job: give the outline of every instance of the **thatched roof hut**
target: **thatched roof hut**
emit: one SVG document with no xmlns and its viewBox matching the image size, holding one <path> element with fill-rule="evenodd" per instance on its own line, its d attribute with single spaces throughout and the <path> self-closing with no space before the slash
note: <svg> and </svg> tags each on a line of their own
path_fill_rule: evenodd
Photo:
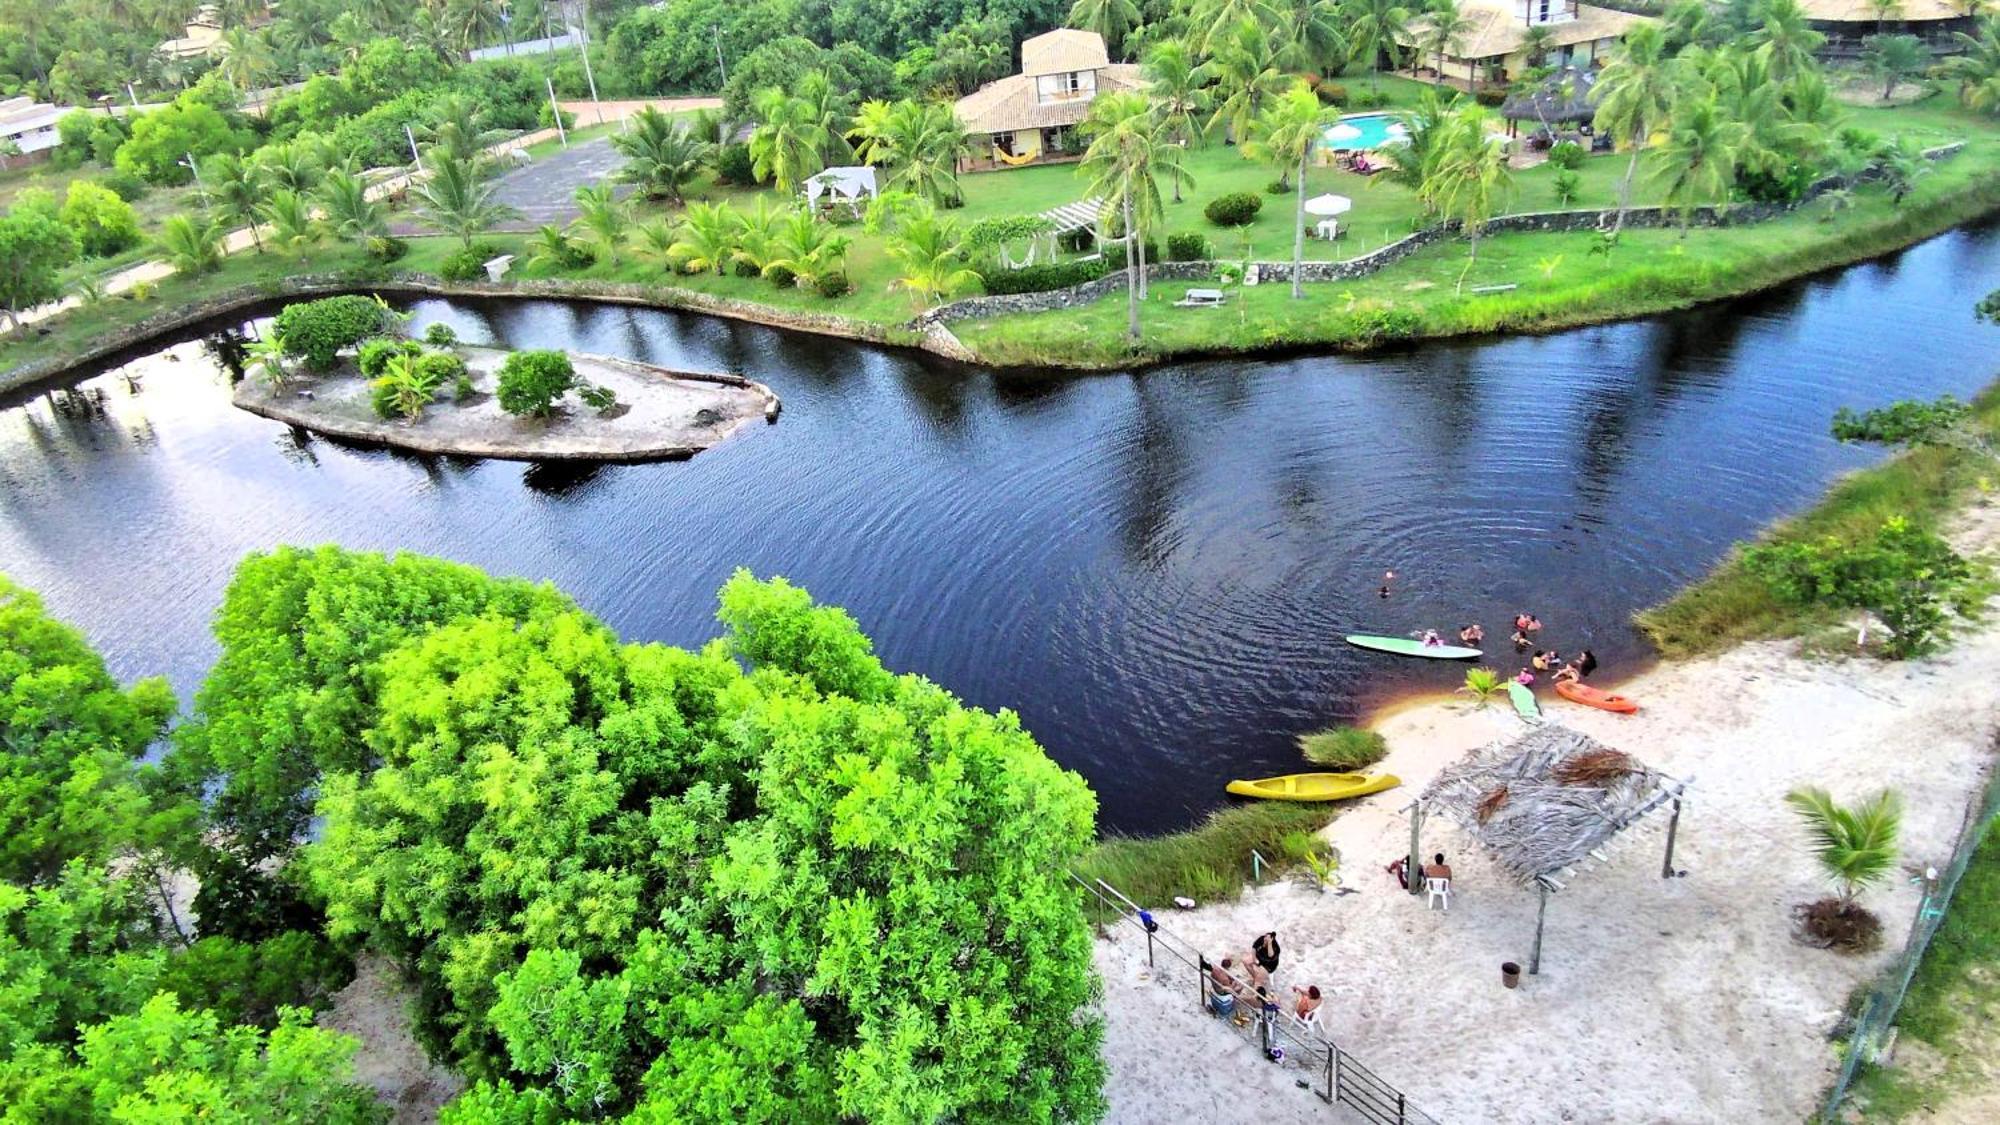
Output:
<svg viewBox="0 0 2000 1125">
<path fill-rule="evenodd" d="M 1594 87 L 1597 73 L 1588 68 L 1569 67 L 1553 72 L 1531 90 L 1511 93 L 1500 108 L 1501 115 L 1511 121 L 1531 121 L 1553 125 L 1579 124 L 1592 120 L 1595 113 Z"/>
<path fill-rule="evenodd" d="M 1672 805 L 1662 877 L 1672 874 L 1672 853 L 1686 781 L 1674 779 L 1575 730 L 1545 722 L 1515 739 L 1499 741 L 1474 750 L 1436 775 L 1412 807 L 1412 866 L 1420 863 L 1419 833 L 1423 819 L 1439 814 L 1455 823 L 1493 856 L 1497 864 L 1521 885 L 1537 889 L 1545 913 L 1547 894 L 1563 889 L 1573 869 L 1591 859 L 1605 859 L 1604 846 L 1653 811 Z M 1530 973 L 1538 971 L 1543 922 L 1539 913 Z"/>
</svg>

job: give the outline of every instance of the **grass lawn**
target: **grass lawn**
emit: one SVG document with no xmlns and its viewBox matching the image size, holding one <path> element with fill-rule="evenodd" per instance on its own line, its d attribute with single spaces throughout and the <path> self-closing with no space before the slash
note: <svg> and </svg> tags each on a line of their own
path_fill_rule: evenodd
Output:
<svg viewBox="0 0 2000 1125">
<path fill-rule="evenodd" d="M 1313 834 L 1332 820 L 1335 810 L 1331 806 L 1265 801 L 1218 811 L 1193 829 L 1165 836 L 1144 838 L 1111 837 L 1102 841 L 1074 867 L 1085 880 L 1102 879 L 1148 909 L 1163 907 L 1179 894 L 1203 903 L 1234 898 L 1253 877 L 1253 848 L 1274 865 L 1296 864 L 1319 846 Z M 1095 899 L 1085 900 L 1094 909 Z"/>
<path fill-rule="evenodd" d="M 1996 1089 L 1990 1060 L 2000 1048 L 2000 822 L 1990 824 L 1954 895 L 1951 908 L 1917 972 L 1897 1021 L 1902 1041 L 1894 1068 L 1865 1068 L 1850 1105 L 1858 1109 L 1860 1121 L 1895 1122 L 1911 1117 L 1930 1120 L 1929 1111 L 1960 1100 L 1958 1120 L 1973 1120 L 1979 1104 L 1989 1105 Z"/>
</svg>

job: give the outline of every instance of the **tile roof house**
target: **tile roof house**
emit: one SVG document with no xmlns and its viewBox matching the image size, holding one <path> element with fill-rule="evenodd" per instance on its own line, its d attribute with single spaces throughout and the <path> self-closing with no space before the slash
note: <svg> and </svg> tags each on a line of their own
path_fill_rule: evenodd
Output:
<svg viewBox="0 0 2000 1125">
<path fill-rule="evenodd" d="M 1103 39 L 1096 33 L 1073 29 L 1058 29 L 1023 42 L 1021 72 L 982 87 L 956 103 L 955 112 L 973 138 L 977 154 L 968 166 L 973 169 L 1005 167 L 1076 158 L 1083 149 L 1074 127 L 1086 117 L 1091 102 L 1099 93 L 1143 88 L 1139 66 L 1110 63 Z"/>
<path fill-rule="evenodd" d="M 1625 32 L 1648 18 L 1568 0 L 1465 0 L 1459 10 L 1470 23 L 1467 33 L 1444 51 L 1444 77 L 1472 84 L 1488 81 L 1510 82 L 1529 67 L 1526 49 L 1530 27 L 1547 27 L 1546 64 L 1558 66 L 1587 65 L 1602 59 Z M 1437 68 L 1436 51 L 1424 45 L 1429 19 L 1421 17 L 1410 21 L 1408 35 L 1399 38 L 1405 47 L 1417 47 L 1415 66 Z"/>
<path fill-rule="evenodd" d="M 0 100 L 0 142 L 10 142 L 10 155 L 0 155 L 0 169 L 15 167 L 46 158 L 60 143 L 56 122 L 69 110 L 63 107 L 38 103 L 24 95 Z"/>
</svg>

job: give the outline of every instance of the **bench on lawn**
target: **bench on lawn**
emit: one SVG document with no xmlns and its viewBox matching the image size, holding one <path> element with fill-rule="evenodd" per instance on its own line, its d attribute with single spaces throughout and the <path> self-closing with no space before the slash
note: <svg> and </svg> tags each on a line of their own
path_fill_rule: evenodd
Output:
<svg viewBox="0 0 2000 1125">
<path fill-rule="evenodd" d="M 1183 299 L 1175 303 L 1175 307 L 1212 307 L 1221 306 L 1225 301 L 1225 295 L 1220 289 L 1204 288 L 1190 288 Z"/>
</svg>

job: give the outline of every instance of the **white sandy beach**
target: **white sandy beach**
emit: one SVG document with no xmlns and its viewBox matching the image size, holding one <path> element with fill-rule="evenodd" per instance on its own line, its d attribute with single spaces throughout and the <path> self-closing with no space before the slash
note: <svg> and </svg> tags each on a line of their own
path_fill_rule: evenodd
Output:
<svg viewBox="0 0 2000 1125">
<path fill-rule="evenodd" d="M 1252 890 L 1238 902 L 1158 915 L 1165 928 L 1213 957 L 1244 950 L 1257 933 L 1277 929 L 1285 950 L 1277 984 L 1330 987 L 1323 1015 L 1333 1039 L 1440 1122 L 1754 1122 L 1804 1120 L 1829 1084 L 1836 1058 L 1828 1039 L 1851 991 L 1869 980 L 1904 941 L 1920 892 L 1902 877 L 1864 897 L 1886 923 L 1883 952 L 1847 957 L 1794 942 L 1790 908 L 1828 892 L 1783 795 L 1797 785 L 1821 784 L 1843 802 L 1892 786 L 1905 797 L 1902 852 L 1907 870 L 1944 862 L 1992 758 L 2000 725 L 2000 636 L 1966 633 L 1947 653 L 1917 662 L 1807 660 L 1789 643 L 1749 644 L 1714 658 L 1663 665 L 1620 685 L 1644 707 L 1629 717 L 1576 707 L 1544 693 L 1548 716 L 1679 778 L 1693 778 L 1674 859 L 1685 878 L 1661 879 L 1666 817 L 1650 816 L 1550 900 L 1541 975 L 1508 992 L 1499 979 L 1503 960 L 1527 964 L 1537 904 L 1442 818 L 1426 825 L 1423 852 L 1449 852 L 1456 886 L 1448 915 L 1402 892 L 1382 866 L 1407 849 L 1408 822 L 1399 812 L 1441 767 L 1475 746 L 1522 730 L 1509 710 L 1444 700 L 1406 708 L 1377 721 L 1392 751 L 1382 766 L 1405 784 L 1346 810 L 1324 833 L 1340 850 L 1349 895 L 1322 895 L 1284 881 Z M 1100 943 L 1112 1122 L 1270 1122 L 1355 1120 L 1295 1084 L 1300 1072 L 1264 1062 L 1250 1045 L 1196 1008 L 1193 982 L 1175 971 L 1168 986 L 1148 978 L 1143 935 L 1124 925 Z M 1961 548 L 1986 549 L 2000 537 L 2000 511 L 1980 509 L 1959 538 Z"/>
</svg>

